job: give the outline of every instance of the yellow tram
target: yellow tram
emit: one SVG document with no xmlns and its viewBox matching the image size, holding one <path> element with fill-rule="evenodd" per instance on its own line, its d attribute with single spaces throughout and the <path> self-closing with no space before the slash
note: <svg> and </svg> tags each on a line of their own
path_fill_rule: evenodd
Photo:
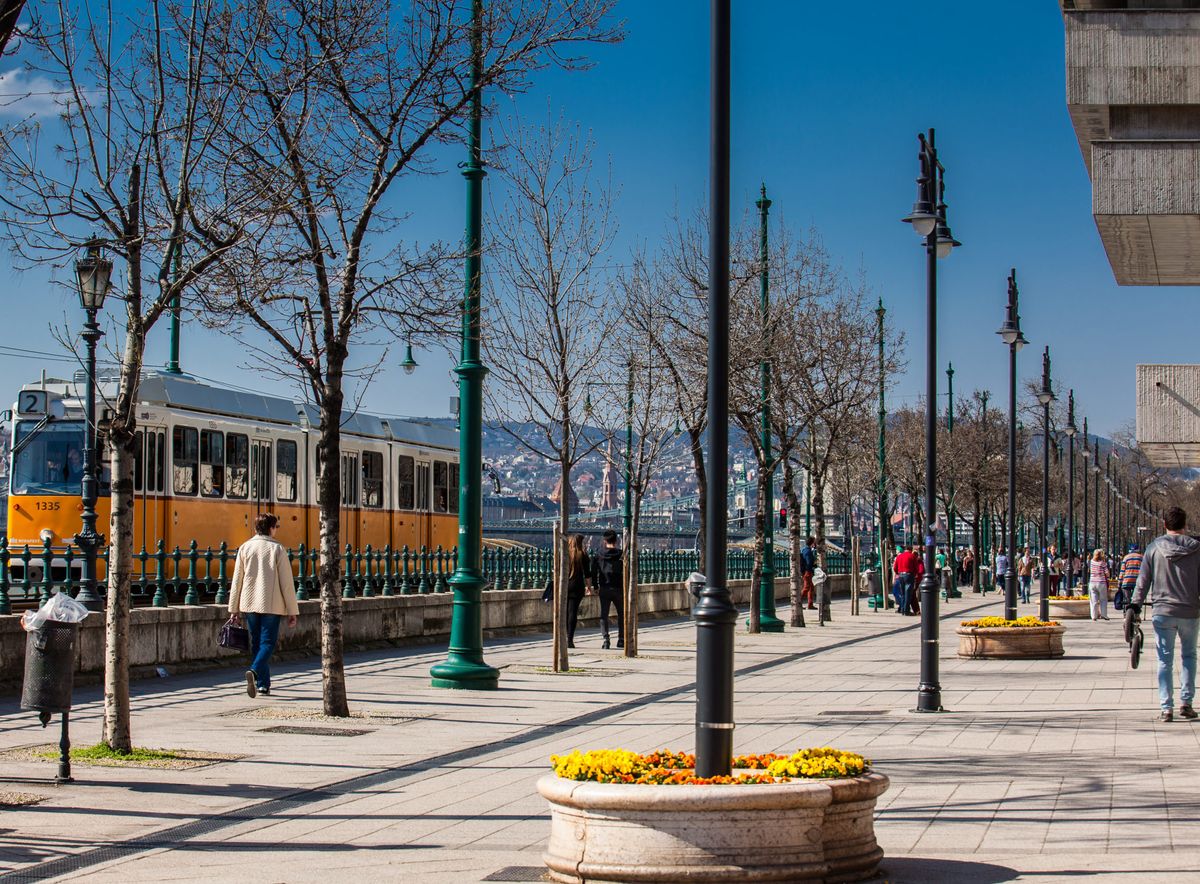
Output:
<svg viewBox="0 0 1200 884">
<path fill-rule="evenodd" d="M 280 540 L 290 548 L 319 545 L 317 497 L 318 413 L 314 407 L 287 399 L 226 389 L 183 375 L 148 370 L 141 382 L 137 404 L 138 452 L 135 462 L 135 550 L 186 548 L 195 539 L 200 549 L 225 543 L 233 550 L 253 531 L 254 516 L 268 510 L 281 517 Z M 457 431 L 418 419 L 355 414 L 344 418 L 341 435 L 341 547 L 451 548 L 457 539 L 458 485 Z M 73 380 L 49 379 L 22 387 L 13 410 L 9 469 L 8 550 L 41 550 L 47 539 L 56 550 L 70 544 L 80 527 L 84 380 L 81 372 Z M 110 509 L 108 456 L 103 455 L 97 530 L 107 534 Z M 115 378 L 100 377 L 100 402 L 115 395 Z"/>
</svg>

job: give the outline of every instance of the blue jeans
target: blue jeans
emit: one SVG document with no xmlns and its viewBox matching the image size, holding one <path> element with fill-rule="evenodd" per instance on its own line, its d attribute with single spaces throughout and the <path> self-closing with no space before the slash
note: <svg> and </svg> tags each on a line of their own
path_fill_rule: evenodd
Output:
<svg viewBox="0 0 1200 884">
<path fill-rule="evenodd" d="M 250 668 L 255 674 L 258 689 L 270 689 L 270 673 L 269 662 L 277 644 L 282 615 L 245 612 L 243 616 L 250 636 L 252 662 Z"/>
<path fill-rule="evenodd" d="M 1019 585 L 1021 600 L 1024 603 L 1029 603 L 1032 578 L 1032 575 L 1023 575 L 1019 577 Z"/>
<path fill-rule="evenodd" d="M 1200 619 L 1184 618 L 1155 614 L 1152 619 L 1156 637 L 1156 644 L 1159 662 L 1158 675 L 1161 708 L 1165 711 L 1173 708 L 1173 661 L 1177 633 L 1180 639 L 1182 665 L 1180 699 L 1182 705 L 1191 705 L 1195 696 L 1197 639 L 1200 628 Z"/>
<path fill-rule="evenodd" d="M 907 613 L 911 610 L 916 589 L 914 575 L 910 573 L 905 573 L 901 575 L 901 587 L 902 603 L 900 609 L 902 613 Z"/>
</svg>

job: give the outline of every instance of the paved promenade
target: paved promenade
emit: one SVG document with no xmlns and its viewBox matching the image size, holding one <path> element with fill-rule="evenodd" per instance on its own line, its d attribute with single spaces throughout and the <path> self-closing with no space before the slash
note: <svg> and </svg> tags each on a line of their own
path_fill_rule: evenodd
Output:
<svg viewBox="0 0 1200 884">
<path fill-rule="evenodd" d="M 441 647 L 355 653 L 347 661 L 352 708 L 374 716 L 333 724 L 358 735 L 267 732 L 280 725 L 329 726 L 316 720 L 247 717 L 246 710 L 268 709 L 273 716 L 294 716 L 319 708 L 319 668 L 312 661 L 277 666 L 273 697 L 248 700 L 238 671 L 211 672 L 136 683 L 134 732 L 137 745 L 244 756 L 191 770 L 75 766 L 76 783 L 64 786 L 7 785 L 0 788 L 45 796 L 35 807 L 0 808 L 0 880 L 296 882 L 538 880 L 549 815 L 534 786 L 551 753 L 591 747 L 693 748 L 694 626 L 682 620 L 647 625 L 637 661 L 600 649 L 592 617 L 571 661 L 581 672 L 556 676 L 543 671 L 551 656 L 547 636 L 489 642 L 487 660 L 503 668 L 502 691 L 487 693 L 441 691 L 429 688 L 428 667 L 443 656 Z M 1135 882 L 1200 880 L 1200 726 L 1186 722 L 1158 724 L 1153 659 L 1129 671 L 1119 622 L 1068 621 L 1067 657 L 1057 661 L 959 661 L 953 629 L 963 614 L 1000 613 L 1000 600 L 969 595 L 942 607 L 942 680 L 947 714 L 914 715 L 919 635 L 916 619 L 869 611 L 853 619 L 845 602 L 835 603 L 833 625 L 737 639 L 737 752 L 765 752 L 828 744 L 862 752 L 893 780 L 881 801 L 876 833 L 886 852 L 882 878 L 897 882 L 1056 881 L 1090 877 Z M 56 739 L 10 699 L 0 705 L 0 750 Z M 98 690 L 78 691 L 72 738 L 79 746 L 97 742 L 100 731 Z M 6 776 L 50 776 L 51 763 L 4 760 Z"/>
</svg>

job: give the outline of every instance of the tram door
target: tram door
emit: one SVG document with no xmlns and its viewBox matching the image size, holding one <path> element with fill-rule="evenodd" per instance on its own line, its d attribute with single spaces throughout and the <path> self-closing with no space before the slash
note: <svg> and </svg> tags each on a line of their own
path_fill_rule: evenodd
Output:
<svg viewBox="0 0 1200 884">
<path fill-rule="evenodd" d="M 416 545 L 418 549 L 423 545 L 432 546 L 431 486 L 431 462 L 427 460 L 417 460 L 415 469 L 416 525 Z"/>
<path fill-rule="evenodd" d="M 153 553 L 159 540 L 167 541 L 168 511 L 169 502 L 166 497 L 166 457 L 167 433 L 165 427 L 145 426 L 136 433 L 134 474 L 135 510 L 135 553 L 144 547 L 148 553 Z"/>
<path fill-rule="evenodd" d="M 360 550 L 360 534 L 361 526 L 359 513 L 361 488 L 360 455 L 356 452 L 343 452 L 341 456 L 341 503 L 340 526 L 341 548 L 344 552 L 347 543 L 355 551 Z"/>
<path fill-rule="evenodd" d="M 272 489 L 273 479 L 271 442 L 263 440 L 252 440 L 250 453 L 251 473 L 251 501 L 255 515 L 271 510 Z"/>
</svg>

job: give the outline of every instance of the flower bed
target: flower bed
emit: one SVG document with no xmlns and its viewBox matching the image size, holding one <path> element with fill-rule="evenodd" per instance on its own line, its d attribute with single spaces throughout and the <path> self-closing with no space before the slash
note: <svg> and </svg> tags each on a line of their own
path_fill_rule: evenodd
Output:
<svg viewBox="0 0 1200 884">
<path fill-rule="evenodd" d="M 859 880 L 873 876 L 883 854 L 874 836 L 873 817 L 876 800 L 888 787 L 888 777 L 871 771 L 869 761 L 859 755 L 825 747 L 793 753 L 737 756 L 732 777 L 697 778 L 694 774 L 694 755 L 664 750 L 643 755 L 623 750 L 598 750 L 551 757 L 555 773 L 539 780 L 538 790 L 552 805 L 552 830 L 545 859 L 553 881 L 610 881 Z"/>
<path fill-rule="evenodd" d="M 1064 656 L 1062 638 L 1065 628 L 1056 621 L 1042 621 L 1035 617 L 1028 616 L 1009 621 L 1000 617 L 986 617 L 963 622 L 956 631 L 959 637 L 958 656 L 972 658 L 1051 658 Z"/>
</svg>

